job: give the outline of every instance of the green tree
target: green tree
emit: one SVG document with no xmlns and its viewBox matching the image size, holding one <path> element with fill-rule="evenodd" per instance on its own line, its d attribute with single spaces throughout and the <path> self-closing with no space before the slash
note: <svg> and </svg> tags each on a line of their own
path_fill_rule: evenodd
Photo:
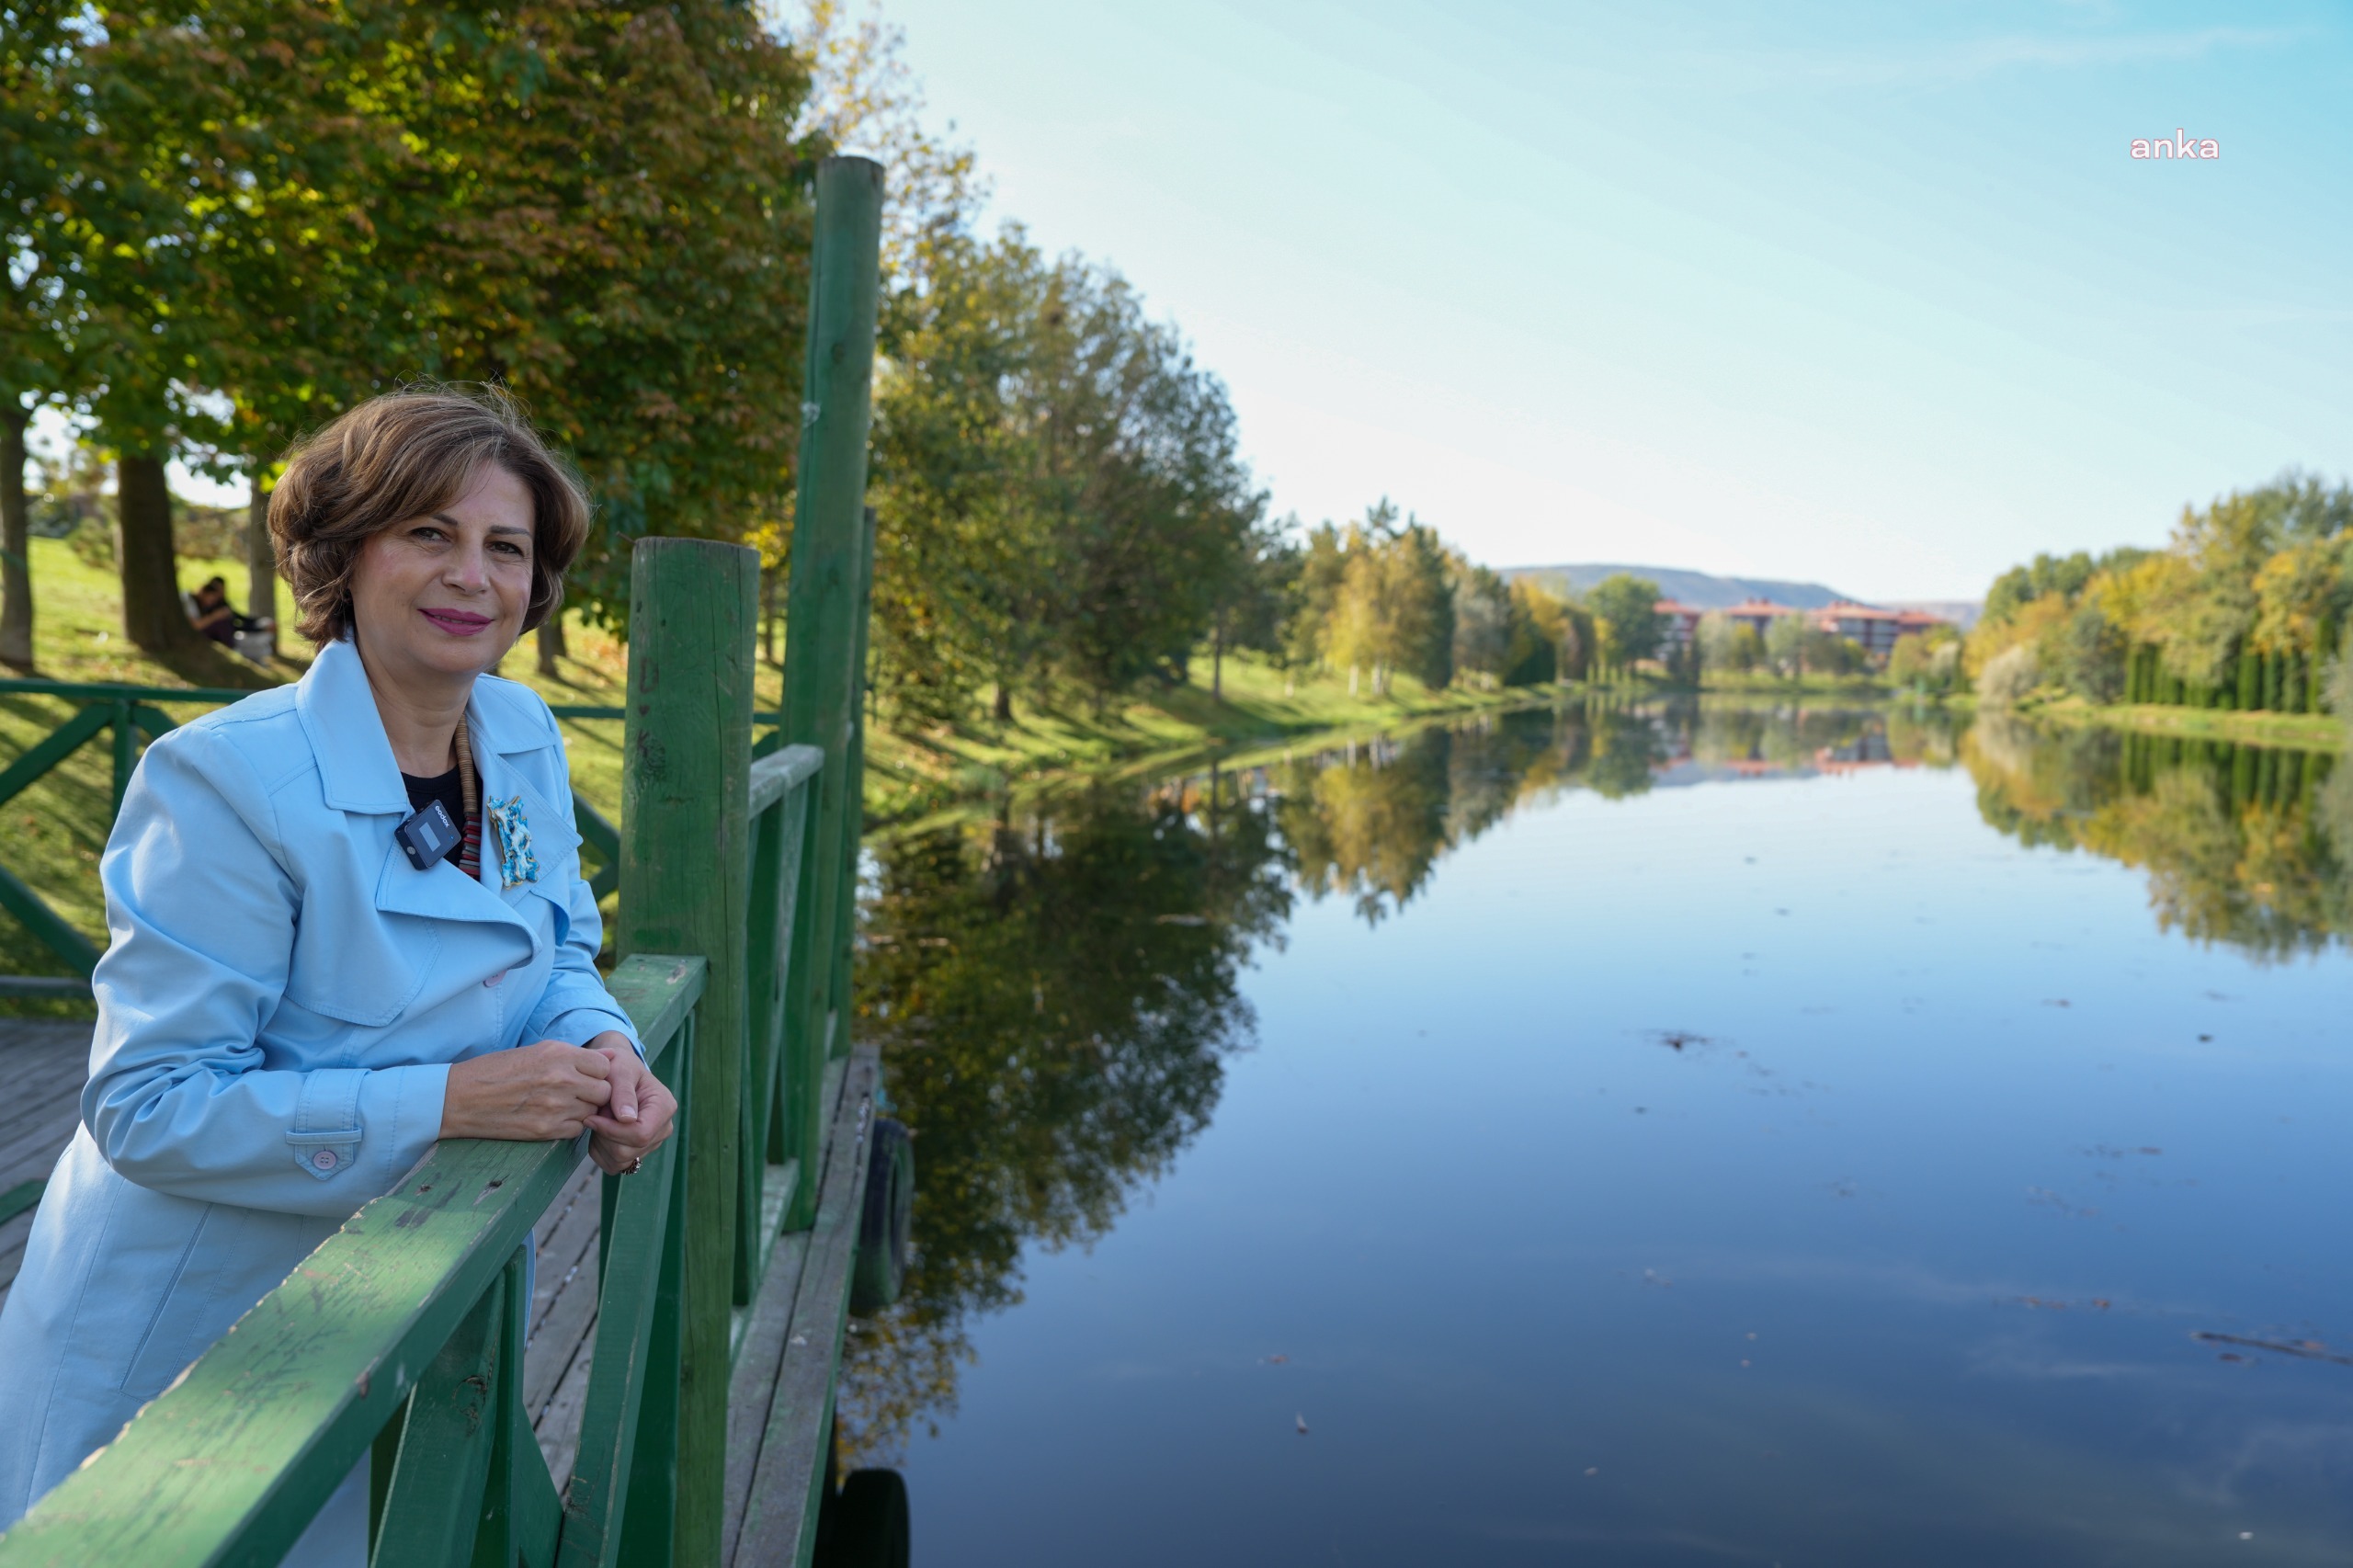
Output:
<svg viewBox="0 0 2353 1568">
<path fill-rule="evenodd" d="M 237 219 L 207 191 L 228 176 L 215 166 L 213 128 L 185 116 L 185 85 L 203 73 L 220 43 L 200 15 L 165 6 L 123 6 L 85 19 L 74 47 L 56 60 L 63 91 L 76 104 L 81 128 L 70 176 L 60 182 L 58 241 L 74 248 L 75 401 L 95 419 L 99 444 L 115 453 L 123 629 L 134 643 L 187 677 L 208 685 L 262 685 L 261 677 L 193 631 L 178 597 L 166 464 L 183 448 L 215 448 L 227 434 L 226 386 L 239 327 L 222 288 L 222 239 Z"/>
<path fill-rule="evenodd" d="M 554 0 L 492 12 L 357 0 L 340 4 L 184 3 L 109 9 L 97 42 L 78 51 L 79 88 L 94 129 L 74 214 L 87 286 L 85 402 L 122 459 L 124 611 L 133 637 L 186 663 L 212 656 L 177 611 L 163 463 L 176 453 L 262 477 L 289 436 L 373 392 L 415 377 L 503 382 L 569 448 L 598 491 L 600 524 L 574 575 L 580 598 L 609 617 L 621 613 L 627 542 L 658 517 L 663 531 L 733 537 L 787 488 L 795 434 L 807 225 L 804 177 L 820 148 L 793 131 L 807 78 L 801 57 L 766 35 L 750 8 L 716 0 L 627 6 Z"/>
<path fill-rule="evenodd" d="M 977 684 L 994 680 L 997 720 L 1011 720 L 1013 688 L 1040 670 L 1054 632 L 1061 598 L 1050 513 L 1039 493 L 1039 426 L 1030 389 L 1036 378 L 1034 324 L 1045 307 L 1048 268 L 1017 229 L 985 244 L 952 229 L 920 238 L 924 287 L 894 289 L 885 299 L 873 444 L 872 492 L 878 517 L 875 617 L 881 682 L 904 712 L 926 719 L 950 719 L 961 713 Z"/>
<path fill-rule="evenodd" d="M 1666 624 L 1656 608 L 1661 594 L 1655 583 L 1620 572 L 1603 580 L 1587 592 L 1586 598 L 1600 633 L 1602 664 L 1614 673 L 1656 653 Z"/>
<path fill-rule="evenodd" d="M 1940 626 L 1923 632 L 1907 632 L 1898 638 L 1891 652 L 1886 668 L 1888 678 L 1899 686 L 1937 692 L 1949 690 L 1958 670 L 1959 635 L 1950 626 Z"/>
<path fill-rule="evenodd" d="M 1702 670 L 1729 674 L 1746 673 L 1766 661 L 1765 642 L 1747 620 L 1736 620 L 1717 610 L 1701 616 L 1697 629 L 1696 644 Z"/>
<path fill-rule="evenodd" d="M 1286 656 L 1295 665 L 1323 669 L 1331 663 L 1331 634 L 1346 577 L 1347 553 L 1341 532 L 1328 520 L 1308 532 L 1299 567 L 1293 603 L 1284 634 Z"/>
<path fill-rule="evenodd" d="M 1212 624 L 1212 696 L 1222 699 L 1222 660 L 1229 647 L 1261 652 L 1279 663 L 1285 658 L 1285 631 L 1292 613 L 1303 561 L 1303 551 L 1296 538 L 1296 517 L 1279 521 L 1263 521 L 1252 530 L 1246 548 L 1219 597 Z"/>
<path fill-rule="evenodd" d="M 32 666 L 34 608 L 28 554 L 26 428 L 35 408 L 61 398 L 73 386 L 74 325 L 82 308 L 67 192 L 74 184 L 86 122 L 74 103 L 73 67 L 87 20 L 60 5 L 17 5 L 0 13 L 0 251 L 7 264 L 0 272 L 0 662 L 27 672 Z"/>
<path fill-rule="evenodd" d="M 1508 587 L 1497 573 L 1451 555 L 1453 637 L 1452 662 L 1456 669 L 1492 684 L 1501 684 L 1512 645 L 1512 603 Z"/>
<path fill-rule="evenodd" d="M 1802 615 L 1777 616 L 1767 624 L 1764 643 L 1768 661 L 1780 675 L 1790 679 L 1805 675 L 1810 635 L 1814 630 Z"/>
<path fill-rule="evenodd" d="M 1208 631 L 1219 593 L 1245 551 L 1264 504 L 1238 454 L 1234 419 L 1222 383 L 1196 365 L 1175 330 L 1147 319 L 1134 290 L 1110 270 L 1070 258 L 1055 267 L 1037 329 L 1038 485 L 1062 600 L 1056 613 L 1054 664 L 1100 702 L 1151 674 L 1175 675 Z"/>
</svg>

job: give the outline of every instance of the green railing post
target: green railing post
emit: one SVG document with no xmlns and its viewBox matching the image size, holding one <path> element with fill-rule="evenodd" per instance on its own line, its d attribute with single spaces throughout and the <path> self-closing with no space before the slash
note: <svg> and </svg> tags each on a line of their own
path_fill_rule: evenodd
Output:
<svg viewBox="0 0 2353 1568">
<path fill-rule="evenodd" d="M 710 964 L 690 1072 L 680 1097 L 695 1135 L 686 1150 L 685 1244 L 676 1459 L 676 1562 L 682 1568 L 716 1568 L 720 1562 L 737 1212 L 742 1069 L 745 1045 L 749 774 L 758 561 L 752 550 L 702 540 L 650 538 L 636 544 L 633 564 L 617 952 L 699 953 Z"/>
<path fill-rule="evenodd" d="M 850 805 L 842 830 L 845 835 L 835 906 L 841 914 L 833 935 L 829 991 L 836 1011 L 836 1022 L 829 1041 L 829 1059 L 844 1058 L 850 1049 L 852 1011 L 851 964 L 856 928 L 856 894 L 858 848 L 862 836 L 862 782 L 865 704 L 863 700 L 875 547 L 876 517 L 872 507 L 863 508 L 859 537 L 859 584 L 855 604 L 857 633 L 852 658 L 853 679 L 849 738 L 847 749 L 845 795 Z"/>
<path fill-rule="evenodd" d="M 853 797 L 849 746 L 858 702 L 856 622 L 862 619 L 859 548 L 868 463 L 871 381 L 878 303 L 882 166 L 870 159 L 834 156 L 819 166 L 798 484 L 788 601 L 782 739 L 823 750 L 802 878 L 803 901 L 794 918 L 786 1005 L 787 1047 L 784 1091 L 786 1150 L 811 1174 L 822 1131 L 821 1091 L 833 1029 L 847 1000 L 834 994 L 833 946 L 841 926 L 842 865 L 859 822 L 859 802 Z M 814 1218 L 815 1182 L 806 1178 L 797 1187 L 787 1225 L 804 1229 Z"/>
</svg>

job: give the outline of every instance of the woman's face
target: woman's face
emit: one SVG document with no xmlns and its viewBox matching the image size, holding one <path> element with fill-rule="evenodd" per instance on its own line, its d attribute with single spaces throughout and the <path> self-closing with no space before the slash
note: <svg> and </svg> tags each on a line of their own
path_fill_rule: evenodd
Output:
<svg viewBox="0 0 2353 1568">
<path fill-rule="evenodd" d="M 494 667 L 518 637 L 530 602 L 534 542 L 532 497 L 521 480 L 502 466 L 486 465 L 459 498 L 433 514 L 402 521 L 374 535 L 363 545 L 352 583 L 352 615 L 358 643 L 371 673 L 381 678 L 435 681 L 473 676 Z"/>
</svg>

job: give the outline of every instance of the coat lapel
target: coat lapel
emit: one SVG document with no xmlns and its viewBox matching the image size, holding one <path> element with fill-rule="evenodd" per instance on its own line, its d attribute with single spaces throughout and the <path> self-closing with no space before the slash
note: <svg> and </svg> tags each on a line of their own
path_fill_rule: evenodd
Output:
<svg viewBox="0 0 2353 1568">
<path fill-rule="evenodd" d="M 404 820 L 412 810 L 362 663 L 348 638 L 324 646 L 298 685 L 294 705 L 318 767 L 324 802 L 334 809 L 365 814 L 392 813 Z"/>
<path fill-rule="evenodd" d="M 562 902 L 552 881 L 581 843 L 572 818 L 539 788 L 517 760 L 558 745 L 558 737 L 535 702 L 528 711 L 506 687 L 479 683 L 469 707 L 469 732 L 481 780 L 485 820 L 493 802 L 519 799 L 540 868 L 540 881 L 502 886 L 499 869 L 503 847 L 495 828 L 486 819 L 481 854 L 483 883 L 510 907 L 532 891 Z"/>
</svg>

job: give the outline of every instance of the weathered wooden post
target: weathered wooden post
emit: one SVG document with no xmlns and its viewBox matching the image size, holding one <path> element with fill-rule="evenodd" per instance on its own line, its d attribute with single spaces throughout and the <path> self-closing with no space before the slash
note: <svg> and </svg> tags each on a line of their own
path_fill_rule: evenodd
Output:
<svg viewBox="0 0 2353 1568">
<path fill-rule="evenodd" d="M 856 931 L 856 893 L 858 848 L 862 835 L 861 807 L 865 730 L 864 703 L 877 522 L 873 507 L 863 507 L 858 539 L 857 630 L 851 666 L 854 673 L 845 785 L 846 797 L 851 804 L 835 897 L 842 926 L 833 945 L 830 994 L 836 999 L 840 1020 L 831 1040 L 829 1057 L 845 1056 L 850 1045 L 849 1009 L 854 997 L 851 974 L 852 951 Z"/>
<path fill-rule="evenodd" d="M 786 998 L 786 1068 L 782 1074 L 784 1153 L 801 1160 L 803 1175 L 785 1223 L 805 1229 L 814 1216 L 813 1159 L 822 1137 L 821 1093 L 827 1058 L 847 1044 L 847 997 L 837 994 L 836 946 L 849 939 L 844 866 L 853 853 L 861 821 L 850 747 L 857 714 L 864 598 L 860 552 L 877 312 L 882 167 L 870 159 L 835 156 L 820 165 L 798 481 L 788 603 L 781 739 L 818 746 L 824 756 L 804 850 L 801 903 L 794 918 Z"/>
<path fill-rule="evenodd" d="M 691 1131 L 685 1168 L 683 1321 L 677 1394 L 675 1561 L 682 1568 L 715 1568 L 721 1560 L 740 1159 L 758 1156 L 739 1147 L 746 1016 L 746 916 L 750 871 L 747 820 L 758 570 L 756 551 L 735 546 L 684 539 L 647 539 L 636 545 L 632 576 L 617 951 L 702 955 L 710 961 L 691 1070 L 680 1096 Z"/>
</svg>

